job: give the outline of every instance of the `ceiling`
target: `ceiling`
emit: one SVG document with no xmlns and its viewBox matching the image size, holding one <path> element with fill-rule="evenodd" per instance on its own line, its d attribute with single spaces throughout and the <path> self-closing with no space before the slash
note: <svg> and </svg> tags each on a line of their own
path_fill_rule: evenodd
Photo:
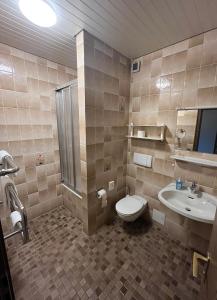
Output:
<svg viewBox="0 0 217 300">
<path fill-rule="evenodd" d="M 154 51 L 177 42 L 217 27 L 217 0 L 47 0 L 52 6 L 56 12 L 57 16 L 57 24 L 50 28 L 42 28 L 34 25 L 25 18 L 18 9 L 18 0 L 0 0 L 0 42 L 71 67 L 76 67 L 76 53 L 74 36 L 82 29 L 86 30 L 130 58 L 135 58 Z"/>
</svg>

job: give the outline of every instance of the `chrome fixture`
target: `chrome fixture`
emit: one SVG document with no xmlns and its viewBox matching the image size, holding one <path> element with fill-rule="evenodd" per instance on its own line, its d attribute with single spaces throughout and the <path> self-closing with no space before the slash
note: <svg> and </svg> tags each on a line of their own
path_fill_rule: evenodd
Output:
<svg viewBox="0 0 217 300">
<path fill-rule="evenodd" d="M 17 190 L 13 182 L 14 181 L 10 181 L 5 184 L 4 189 L 3 191 L 6 197 L 6 201 L 8 206 L 10 209 L 11 213 L 15 212 L 15 211 L 19 213 L 20 217 L 20 220 L 16 223 L 14 227 L 14 231 L 5 236 L 4 235 L 4 239 L 7 239 L 19 233 L 21 234 L 23 241 L 23 243 L 26 243 L 29 239 L 28 227 L 27 222 L 27 216 L 26 211 L 23 205 L 18 196 Z M 0 178 L 5 176 L 9 174 L 15 174 L 19 169 L 19 167 L 14 162 L 12 157 L 8 154 L 7 154 L 1 158 L 1 165 L 0 174 Z"/>
<path fill-rule="evenodd" d="M 22 237 L 24 243 L 28 242 L 29 238 L 28 228 L 27 223 L 27 216 L 26 211 L 23 205 L 18 196 L 17 191 L 13 183 L 7 183 L 5 186 L 5 191 L 7 203 L 10 208 L 11 212 L 17 211 L 19 212 L 21 216 L 21 220 L 16 224 L 16 226 L 18 229 L 9 234 L 5 236 L 4 235 L 4 239 L 10 238 L 16 234 L 20 233 Z"/>
<path fill-rule="evenodd" d="M 191 192 L 191 193 L 196 194 L 198 192 L 199 188 L 196 182 L 194 180 L 189 188 Z"/>
<path fill-rule="evenodd" d="M 17 166 L 16 165 L 11 157 L 12 156 L 7 155 L 2 158 L 2 164 L 3 168 L 1 169 L 0 170 L 0 176 L 4 176 L 9 174 L 13 174 L 17 172 L 18 170 L 19 172 L 19 167 Z"/>
</svg>

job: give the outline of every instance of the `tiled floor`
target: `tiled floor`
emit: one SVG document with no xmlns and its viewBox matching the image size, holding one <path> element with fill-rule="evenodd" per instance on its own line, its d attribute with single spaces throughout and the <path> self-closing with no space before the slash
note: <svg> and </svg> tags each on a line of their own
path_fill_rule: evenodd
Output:
<svg viewBox="0 0 217 300">
<path fill-rule="evenodd" d="M 141 219 L 136 224 L 124 225 L 118 220 L 113 224 L 100 229 L 97 234 L 90 236 L 85 235 L 82 231 L 82 225 L 80 221 L 70 216 L 69 212 L 64 208 L 59 208 L 30 222 L 31 240 L 28 244 L 16 246 L 12 243 L 8 247 L 8 252 L 16 299 L 34 300 L 71 299 L 127 299 L 136 300 L 143 299 L 148 300 L 155 299 L 159 300 L 174 299 L 192 300 L 197 298 L 200 284 L 191 278 L 191 252 L 175 241 L 169 238 L 156 224 L 148 228 Z"/>
</svg>

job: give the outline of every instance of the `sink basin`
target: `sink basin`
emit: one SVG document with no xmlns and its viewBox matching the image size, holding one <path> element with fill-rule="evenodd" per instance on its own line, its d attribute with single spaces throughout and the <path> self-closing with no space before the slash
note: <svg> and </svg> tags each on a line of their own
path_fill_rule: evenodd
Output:
<svg viewBox="0 0 217 300">
<path fill-rule="evenodd" d="M 191 193 L 187 188 L 180 190 L 176 190 L 175 183 L 171 183 L 160 191 L 158 195 L 159 200 L 167 207 L 177 213 L 194 220 L 206 223 L 212 223 L 214 222 L 217 203 L 217 198 L 207 193 L 203 192 L 196 194 Z"/>
</svg>

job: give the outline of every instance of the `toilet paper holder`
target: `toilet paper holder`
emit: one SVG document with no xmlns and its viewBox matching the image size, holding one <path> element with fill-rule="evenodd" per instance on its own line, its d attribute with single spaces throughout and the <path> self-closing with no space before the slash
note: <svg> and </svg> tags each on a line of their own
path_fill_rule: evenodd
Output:
<svg viewBox="0 0 217 300">
<path fill-rule="evenodd" d="M 97 190 L 96 193 L 97 198 L 99 199 L 101 203 L 101 207 L 103 208 L 107 207 L 107 192 L 105 188 L 101 188 Z"/>
<path fill-rule="evenodd" d="M 102 190 L 106 188 L 102 187 L 96 190 L 96 195 L 98 199 L 101 199 L 101 195 L 98 193 Z"/>
</svg>

